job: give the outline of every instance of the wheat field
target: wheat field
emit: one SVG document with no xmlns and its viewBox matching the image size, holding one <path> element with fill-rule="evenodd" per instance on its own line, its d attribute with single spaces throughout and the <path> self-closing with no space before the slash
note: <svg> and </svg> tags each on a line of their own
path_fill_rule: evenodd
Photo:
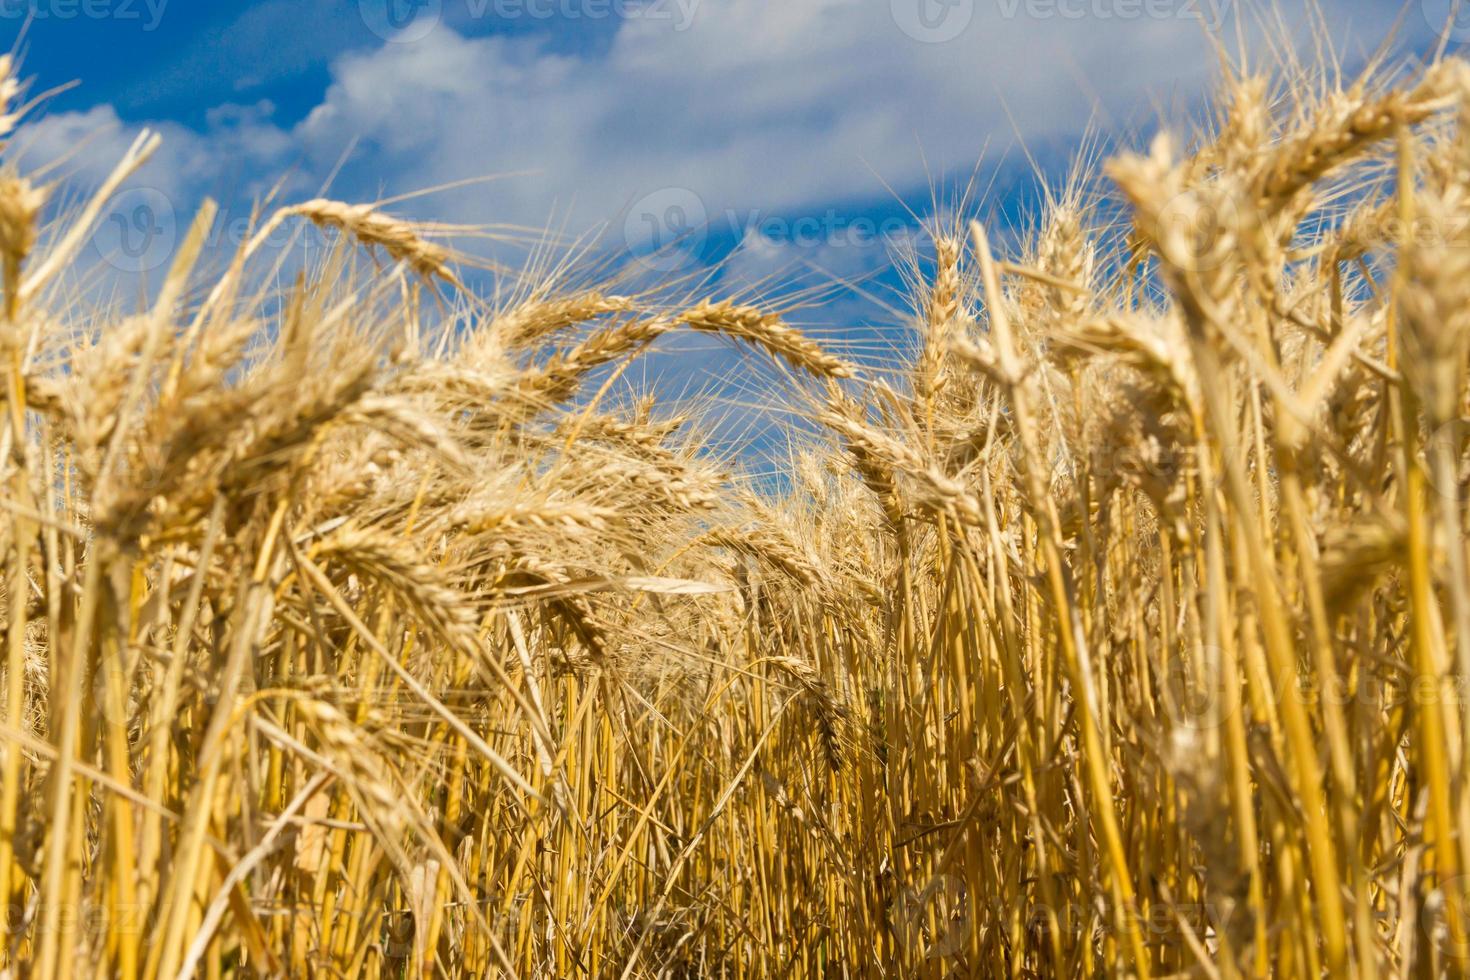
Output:
<svg viewBox="0 0 1470 980">
<path fill-rule="evenodd" d="M 778 303 L 525 272 L 486 293 L 440 227 L 411 225 L 378 207 L 322 199 L 261 210 L 253 235 L 222 262 L 200 259 L 216 208 L 205 203 L 149 301 L 122 309 L 82 297 L 73 272 L 104 203 L 157 146 L 143 135 L 93 196 L 52 209 L 62 190 L 6 166 L 0 176 L 4 677 L 0 733 L 0 889 L 5 977 L 143 977 L 1422 977 L 1470 973 L 1470 563 L 1466 548 L 1470 306 L 1470 66 L 1452 58 L 1370 66 L 1359 76 L 1285 57 L 1266 68 L 1226 67 L 1207 117 L 1047 191 L 1044 209 L 1016 236 L 964 215 L 935 222 L 912 285 L 914 358 L 878 365 L 811 338 Z M 795 419 L 781 481 L 751 478 L 739 454 L 712 452 L 700 407 L 638 388 L 636 367 L 667 335 L 708 334 L 774 366 L 774 398 Z M 292 275 L 271 275 L 264 240 L 283 229 L 313 229 L 333 247 Z M 15 129 L 25 91 L 5 62 L 3 129 Z"/>
</svg>

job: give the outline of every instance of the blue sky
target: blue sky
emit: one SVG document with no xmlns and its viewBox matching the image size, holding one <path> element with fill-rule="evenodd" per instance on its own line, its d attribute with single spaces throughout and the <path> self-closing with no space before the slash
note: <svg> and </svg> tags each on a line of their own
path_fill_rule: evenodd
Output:
<svg viewBox="0 0 1470 980">
<path fill-rule="evenodd" d="M 34 92 L 76 80 L 80 84 L 50 99 L 17 142 L 22 169 L 62 161 L 54 172 L 75 189 L 98 181 L 142 125 L 161 131 L 165 147 L 118 202 L 124 218 L 100 230 L 94 256 L 125 274 L 157 275 L 180 228 L 205 194 L 221 202 L 226 222 L 241 226 L 253 201 L 281 181 L 286 201 L 319 194 L 369 201 L 474 178 L 499 178 L 395 205 L 395 210 L 421 218 L 578 235 L 598 231 L 609 250 L 637 251 L 676 238 L 690 247 L 671 264 L 688 273 L 725 260 L 712 277 L 726 288 L 804 269 L 809 281 L 871 277 L 877 293 L 892 285 L 891 248 L 932 205 L 975 179 L 989 191 L 981 206 L 1005 220 L 1035 201 L 1027 150 L 1055 177 L 1092 131 L 1123 141 L 1151 129 L 1160 112 L 1196 106 L 1216 67 L 1205 35 L 1210 24 L 1248 14 L 1244 0 L 314 0 L 0 0 L 0 28 L 18 36 Z M 1323 17 L 1349 64 L 1402 16 L 1407 47 L 1428 48 L 1452 0 L 1323 0 Z M 855 293 L 812 315 L 828 330 L 857 337 L 892 315 Z M 117 254 L 142 201 L 158 242 L 141 254 Z M 1308 14 L 1296 3 L 1282 16 L 1305 38 Z"/>
</svg>

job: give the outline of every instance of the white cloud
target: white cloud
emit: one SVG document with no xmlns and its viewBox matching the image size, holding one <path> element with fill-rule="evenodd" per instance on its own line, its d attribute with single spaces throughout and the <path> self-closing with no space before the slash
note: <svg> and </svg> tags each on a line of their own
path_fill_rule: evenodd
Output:
<svg viewBox="0 0 1470 980">
<path fill-rule="evenodd" d="M 609 45 L 581 55 L 551 51 L 551 38 L 528 33 L 467 38 L 444 22 L 413 43 L 392 42 L 337 58 L 321 102 L 294 127 L 274 123 L 269 104 L 212 111 L 202 132 L 164 123 L 165 149 L 138 181 L 184 203 L 205 193 L 227 197 L 239 211 L 289 169 L 292 189 L 309 193 L 354 148 L 332 191 L 342 197 L 373 199 L 493 174 L 528 173 L 404 204 L 419 216 L 463 223 L 509 223 L 541 228 L 550 220 L 574 233 L 609 220 L 615 241 L 627 228 L 707 222 L 738 233 L 750 213 L 789 217 L 836 202 L 886 197 L 890 190 L 926 199 L 931 182 L 966 177 L 988 143 L 994 159 L 1019 136 L 1030 144 L 1077 138 L 1100 111 L 1111 125 L 1146 124 L 1154 105 L 1196 97 L 1213 73 L 1214 59 L 1197 16 L 1230 0 L 817 0 L 774 3 L 731 0 L 659 0 L 620 24 Z M 110 107 L 48 118 L 26 130 L 27 160 L 39 162 L 73 151 L 84 134 L 96 134 L 66 169 L 94 182 L 126 145 L 130 133 Z M 1391 11 L 1359 12 L 1376 27 Z M 915 38 L 953 35 L 942 44 Z"/>
<path fill-rule="evenodd" d="M 728 209 L 791 209 L 822 202 L 924 188 L 935 170 L 966 174 L 986 146 L 1062 138 L 1080 133 L 1100 107 L 1115 122 L 1145 123 L 1156 100 L 1196 97 L 1213 72 L 1214 60 L 1198 15 L 1227 0 L 1012 0 L 967 4 L 968 0 L 814 0 L 777 4 L 738 0 L 700 0 L 684 30 L 671 1 L 651 8 L 668 14 L 627 19 L 606 51 L 588 58 L 548 54 L 537 37 L 464 38 L 443 25 L 415 43 L 393 44 L 338 60 L 325 99 L 293 135 L 324 166 L 353 138 L 363 138 L 363 151 L 348 173 L 362 186 L 403 191 L 494 173 L 534 172 L 451 198 L 466 219 L 541 224 L 555 206 L 569 212 L 573 228 L 615 217 L 624 205 L 665 187 L 689 188 L 713 215 Z M 904 4 L 971 13 L 964 30 L 947 43 L 922 43 L 903 31 Z"/>
<path fill-rule="evenodd" d="M 1091 97 L 1073 81 L 1072 64 L 1116 105 L 1148 92 L 1201 81 L 1208 70 L 1202 41 L 1183 24 L 1121 22 L 1103 25 L 1004 17 L 979 11 L 963 35 L 946 44 L 922 44 L 901 32 L 884 2 L 840 0 L 771 5 L 729 0 L 704 0 L 687 31 L 674 31 L 671 22 L 644 18 L 627 21 L 606 53 L 592 60 L 540 54 L 537 39 L 463 38 L 443 27 L 414 44 L 393 44 L 339 61 L 324 100 L 295 135 L 323 162 L 356 136 L 366 149 L 352 173 L 387 172 L 394 183 L 427 186 L 490 173 L 531 170 L 537 173 L 462 196 L 480 219 L 538 223 L 557 202 L 585 221 L 612 217 L 621 205 L 662 187 L 689 187 L 713 213 L 728 208 L 787 208 L 859 195 L 881 196 L 884 180 L 904 190 L 926 181 L 925 165 L 968 169 L 989 140 L 1011 141 L 1010 109 L 1024 138 L 1037 139 L 1078 132 L 1093 114 Z"/>
<path fill-rule="evenodd" d="M 296 146 L 292 135 L 271 123 L 272 106 L 267 101 L 251 105 L 221 105 L 206 114 L 207 129 L 201 133 L 173 122 L 148 123 L 148 127 L 159 133 L 163 141 L 154 156 L 130 183 L 158 190 L 183 206 L 199 194 L 236 193 L 246 199 L 271 187 L 281 176 L 280 170 Z M 99 105 L 85 111 L 45 115 L 23 127 L 15 143 L 22 169 L 53 168 L 76 190 L 94 188 L 110 173 L 142 127 L 124 123 L 111 105 Z"/>
</svg>

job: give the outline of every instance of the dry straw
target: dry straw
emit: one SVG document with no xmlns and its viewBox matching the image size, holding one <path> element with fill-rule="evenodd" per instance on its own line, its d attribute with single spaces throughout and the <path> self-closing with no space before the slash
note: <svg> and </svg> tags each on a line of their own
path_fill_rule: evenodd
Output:
<svg viewBox="0 0 1470 980">
<path fill-rule="evenodd" d="M 1470 972 L 1470 703 L 1470 555 L 1466 555 L 1470 274 L 1456 230 L 1470 222 L 1470 75 L 1445 58 L 1416 73 L 1374 70 L 1341 87 L 1336 65 L 1224 78 L 1216 122 L 1053 190 L 1011 254 L 998 257 L 985 227 L 936 238 L 934 273 L 915 282 L 914 360 L 861 373 L 771 308 L 745 301 L 620 291 L 543 275 L 502 287 L 515 303 L 424 304 L 406 274 L 462 288 L 439 234 L 367 207 L 322 200 L 278 209 L 217 275 L 198 261 L 213 209 L 199 215 L 152 303 L 128 316 L 89 307 L 70 275 L 107 199 L 157 146 L 141 136 L 91 201 L 48 220 L 44 189 L 8 168 L 0 178 L 0 256 L 5 264 L 0 610 L 6 638 L 0 700 L 0 960 L 13 976 L 668 977 L 1460 976 Z M 670 399 L 633 367 L 670 333 L 724 337 L 780 364 L 769 399 L 794 414 L 792 464 L 775 477 L 707 447 L 724 409 Z M 400 264 L 388 273 L 333 249 L 284 287 L 257 260 L 267 231 L 300 217 Z M 2 63 L 0 139 L 14 126 L 19 89 Z"/>
</svg>

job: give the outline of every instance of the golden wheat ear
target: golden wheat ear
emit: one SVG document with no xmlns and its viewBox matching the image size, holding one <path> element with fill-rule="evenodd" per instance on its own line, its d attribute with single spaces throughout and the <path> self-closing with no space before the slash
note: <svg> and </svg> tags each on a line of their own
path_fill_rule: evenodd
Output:
<svg viewBox="0 0 1470 980">
<path fill-rule="evenodd" d="M 220 271 L 201 260 L 215 208 L 204 204 L 151 299 L 129 314 L 87 303 L 81 255 L 107 200 L 157 145 L 141 135 L 96 195 L 51 218 L 62 190 L 0 167 L 0 249 L 7 314 L 0 326 L 0 632 L 0 975 L 38 977 L 457 977 L 1460 976 L 1470 974 L 1470 557 L 1465 529 L 1470 459 L 1470 68 L 1446 57 L 1390 86 L 1377 58 L 1361 84 L 1287 60 L 1279 75 L 1229 73 L 1210 126 L 1111 160 L 1109 194 L 1053 193 L 1007 257 L 985 225 L 939 224 L 932 265 L 908 268 L 920 350 L 861 370 L 773 309 L 736 299 L 670 302 L 688 278 L 643 293 L 539 257 L 482 301 L 457 276 L 450 226 L 407 223 L 375 206 L 320 200 L 275 210 Z M 730 402 L 667 399 L 638 358 L 680 329 L 727 340 L 775 361 L 792 423 L 788 452 L 732 452 L 714 438 Z M 268 232 L 288 221 L 339 240 L 284 286 L 250 273 Z M 13 131 L 21 90 L 0 56 L 0 142 Z"/>
</svg>

